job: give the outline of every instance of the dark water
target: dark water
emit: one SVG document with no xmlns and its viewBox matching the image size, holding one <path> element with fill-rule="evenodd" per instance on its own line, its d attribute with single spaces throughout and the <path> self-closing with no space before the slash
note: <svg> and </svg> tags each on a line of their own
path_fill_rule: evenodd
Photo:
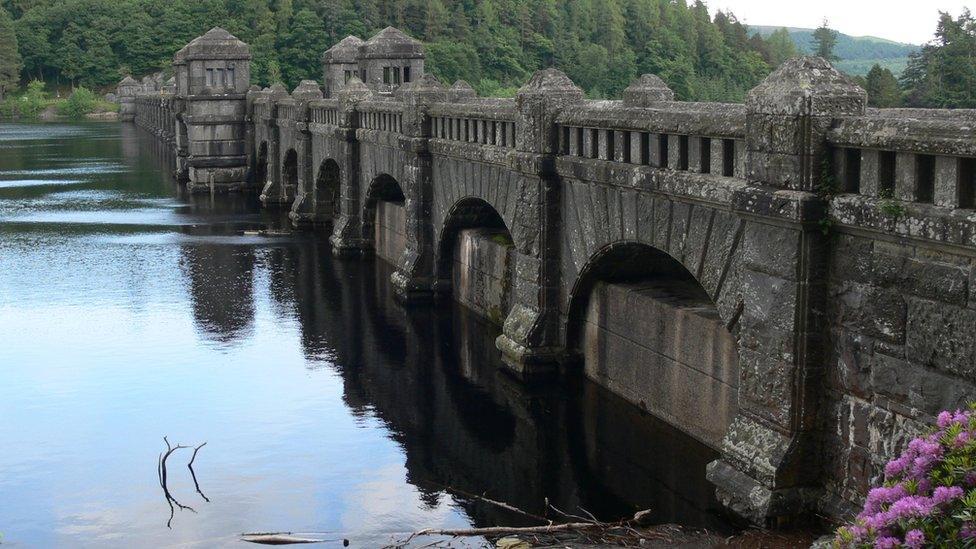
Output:
<svg viewBox="0 0 976 549">
<path fill-rule="evenodd" d="M 285 226 L 278 217 L 261 212 L 250 197 L 183 197 L 167 175 L 169 157 L 149 136 L 129 125 L 0 125 L 0 538 L 4 546 L 239 546 L 238 533 L 253 531 L 331 532 L 325 537 L 350 539 L 354 547 L 377 547 L 419 528 L 522 523 L 519 517 L 444 490 L 445 486 L 482 494 L 541 514 L 545 497 L 565 511 L 585 509 L 609 519 L 651 507 L 657 520 L 721 528 L 703 471 L 711 452 L 588 383 L 570 379 L 537 386 L 520 385 L 499 370 L 493 341 L 498 332 L 452 306 L 405 311 L 391 299 L 386 266 L 370 260 L 333 260 L 324 238 L 247 236 L 242 231 Z M 193 465 L 202 494 L 198 494 L 186 466 L 192 451 L 179 449 L 167 463 L 173 497 L 196 512 L 176 510 L 169 529 L 170 510 L 156 476 L 164 434 L 171 442 L 203 446 Z"/>
</svg>

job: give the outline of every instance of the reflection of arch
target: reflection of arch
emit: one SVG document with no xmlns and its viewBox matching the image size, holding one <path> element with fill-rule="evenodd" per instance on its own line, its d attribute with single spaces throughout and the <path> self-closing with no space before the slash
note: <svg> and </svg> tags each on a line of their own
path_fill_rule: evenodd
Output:
<svg viewBox="0 0 976 549">
<path fill-rule="evenodd" d="M 454 251 L 460 231 L 464 229 L 475 228 L 493 229 L 503 233 L 511 241 L 511 233 L 500 214 L 487 202 L 479 198 L 468 197 L 462 199 L 454 204 L 447 215 L 438 240 L 436 274 L 440 281 L 449 283 L 454 261 Z"/>
<path fill-rule="evenodd" d="M 293 189 L 297 186 L 298 180 L 298 156 L 295 149 L 290 149 L 286 152 L 282 168 L 282 176 L 284 187 Z"/>
<path fill-rule="evenodd" d="M 315 209 L 317 216 L 332 221 L 337 218 L 340 212 L 340 167 L 334 159 L 325 159 L 320 166 L 315 181 L 314 193 L 315 201 Z"/>
<path fill-rule="evenodd" d="M 381 201 L 390 202 L 402 205 L 405 201 L 404 193 L 398 181 L 393 177 L 384 173 L 375 177 L 368 188 L 364 205 L 364 211 L 362 219 L 363 227 L 363 236 L 368 243 L 376 243 L 375 235 L 376 211 L 377 203 Z"/>
<path fill-rule="evenodd" d="M 671 255 L 649 245 L 631 241 L 618 241 L 604 247 L 592 256 L 581 271 L 572 289 L 566 322 L 566 348 L 582 357 L 587 376 L 716 449 L 736 412 L 739 371 L 737 318 L 723 319 L 716 305 L 696 276 Z"/>
<path fill-rule="evenodd" d="M 267 141 L 262 141 L 260 145 L 255 163 L 255 168 L 253 173 L 254 183 L 259 187 L 263 187 L 267 180 L 268 162 L 268 145 Z"/>
</svg>

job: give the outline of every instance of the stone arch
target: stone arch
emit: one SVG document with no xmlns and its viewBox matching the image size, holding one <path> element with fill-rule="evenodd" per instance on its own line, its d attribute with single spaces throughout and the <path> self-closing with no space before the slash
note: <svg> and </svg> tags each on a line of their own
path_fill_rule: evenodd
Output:
<svg viewBox="0 0 976 549">
<path fill-rule="evenodd" d="M 738 314 L 724 316 L 698 276 L 672 255 L 647 243 L 634 240 L 621 240 L 604 245 L 592 254 L 573 282 L 565 319 L 566 348 L 581 360 L 586 376 L 717 450 L 737 411 L 739 376 Z"/>
<path fill-rule="evenodd" d="M 254 165 L 253 178 L 255 185 L 262 189 L 267 180 L 269 161 L 269 145 L 267 141 L 262 141 L 259 146 Z"/>
<path fill-rule="evenodd" d="M 448 211 L 439 232 L 436 249 L 435 270 L 438 291 L 453 294 L 455 299 L 499 326 L 511 310 L 514 296 L 515 247 L 512 233 L 500 213 L 484 199 L 469 196 L 458 200 Z"/>
<path fill-rule="evenodd" d="M 299 176 L 299 160 L 297 151 L 292 147 L 286 151 L 282 165 L 281 172 L 282 182 L 285 187 L 291 189 L 297 188 Z"/>
<path fill-rule="evenodd" d="M 362 233 L 365 244 L 372 246 L 377 255 L 396 265 L 406 246 L 406 219 L 405 196 L 399 181 L 388 173 L 383 173 L 373 178 L 366 192 L 363 206 L 362 225 Z"/>
<path fill-rule="evenodd" d="M 315 204 L 316 217 L 330 221 L 337 219 L 340 213 L 341 169 L 339 165 L 334 159 L 328 158 L 321 163 L 317 172 L 313 189 Z"/>
</svg>

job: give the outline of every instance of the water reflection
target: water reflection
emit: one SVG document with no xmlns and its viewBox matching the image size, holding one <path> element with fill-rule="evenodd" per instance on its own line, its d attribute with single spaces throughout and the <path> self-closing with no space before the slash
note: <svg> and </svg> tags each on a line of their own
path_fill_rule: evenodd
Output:
<svg viewBox="0 0 976 549">
<path fill-rule="evenodd" d="M 0 363 L 7 393 L 0 401 L 0 441 L 0 527 L 5 544 L 90 546 L 183 545 L 206 547 L 236 544 L 239 531 L 334 531 L 361 547 L 378 546 L 397 534 L 420 528 L 522 523 L 520 517 L 444 491 L 446 487 L 482 494 L 541 515 L 546 499 L 568 512 L 582 507 L 606 519 L 629 515 L 639 508 L 651 508 L 657 521 L 723 528 L 703 472 L 712 452 L 591 384 L 577 379 L 526 387 L 500 371 L 494 341 L 497 331 L 455 305 L 406 311 L 392 299 L 387 265 L 371 260 L 334 260 L 324 239 L 299 234 L 265 237 L 252 231 L 287 227 L 286 217 L 259 211 L 253 197 L 185 196 L 167 175 L 175 159 L 168 149 L 130 125 L 4 126 L 0 132 L 0 181 L 37 178 L 45 184 L 0 190 Z M 212 503 L 175 517 L 170 531 L 165 525 L 169 513 L 151 473 L 164 434 L 172 441 L 208 441 L 194 465 Z M 123 166 L 121 170 L 85 172 L 68 192 L 41 171 L 95 164 Z M 177 498 L 191 498 L 199 487 L 182 473 L 169 486 Z"/>
</svg>

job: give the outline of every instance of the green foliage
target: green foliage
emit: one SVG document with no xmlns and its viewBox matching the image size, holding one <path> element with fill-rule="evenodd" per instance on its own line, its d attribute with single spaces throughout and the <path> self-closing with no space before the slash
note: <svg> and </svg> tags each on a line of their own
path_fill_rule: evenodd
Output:
<svg viewBox="0 0 976 549">
<path fill-rule="evenodd" d="M 890 70 L 883 68 L 879 65 L 874 65 L 867 75 L 865 84 L 865 88 L 868 94 L 868 101 L 870 106 L 886 108 L 897 107 L 901 102 L 901 94 L 898 82 L 894 75 Z"/>
<path fill-rule="evenodd" d="M 16 101 L 17 108 L 19 115 L 28 118 L 35 118 L 46 107 L 47 101 L 47 95 L 44 90 L 45 86 L 44 82 L 39 80 L 33 80 L 28 84 L 26 93 Z"/>
<path fill-rule="evenodd" d="M 829 27 L 826 18 L 820 27 L 813 32 L 813 54 L 831 61 L 838 59 L 834 52 L 838 37 L 838 32 Z"/>
<path fill-rule="evenodd" d="M 766 41 L 768 48 L 768 61 L 771 66 L 778 66 L 784 61 L 797 55 L 798 51 L 795 43 L 787 28 L 780 28 L 769 35 Z"/>
<path fill-rule="evenodd" d="M 19 52 L 17 39 L 10 14 L 4 8 L 0 6 L 0 101 L 4 98 L 7 91 L 16 88 L 18 83 L 22 66 L 22 60 Z"/>
<path fill-rule="evenodd" d="M 976 22 L 969 10 L 964 10 L 958 18 L 954 19 L 947 13 L 941 13 L 936 32 L 936 39 L 910 58 L 908 65 L 901 77 L 902 86 L 907 92 L 906 101 L 909 106 L 952 108 L 976 108 Z"/>
<path fill-rule="evenodd" d="M 883 214 L 897 219 L 903 216 L 907 211 L 904 204 L 894 198 L 893 190 L 889 188 L 882 188 L 879 193 L 879 198 L 878 207 Z"/>
<path fill-rule="evenodd" d="M 98 101 L 97 96 L 91 91 L 83 87 L 79 87 L 74 90 L 67 100 L 58 106 L 61 114 L 73 119 L 81 118 L 85 115 L 94 111 Z"/>
</svg>

